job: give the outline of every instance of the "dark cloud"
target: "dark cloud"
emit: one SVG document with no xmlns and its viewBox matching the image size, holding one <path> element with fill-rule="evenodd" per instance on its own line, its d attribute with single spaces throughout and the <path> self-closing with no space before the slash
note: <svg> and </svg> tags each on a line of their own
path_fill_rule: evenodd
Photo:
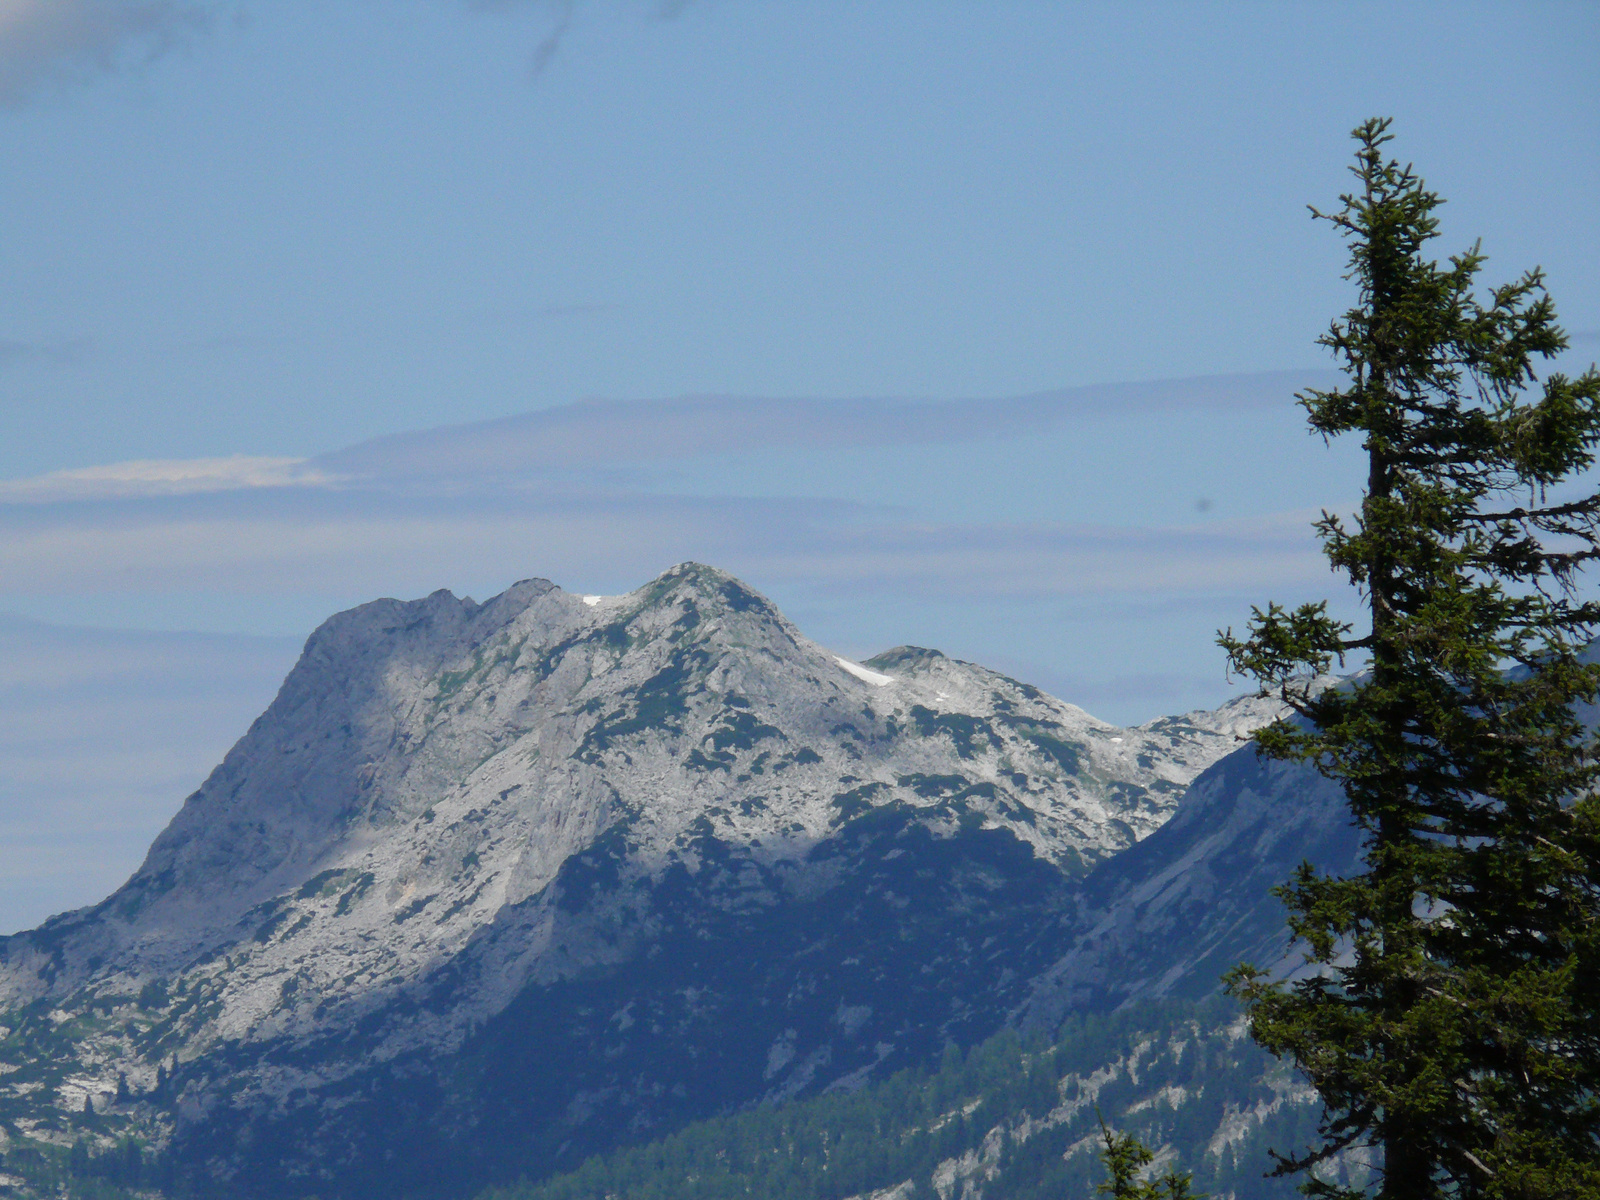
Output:
<svg viewBox="0 0 1600 1200">
<path fill-rule="evenodd" d="M 81 82 L 127 65 L 146 65 L 207 29 L 217 6 L 182 0 L 0 0 L 0 106 L 19 107 L 48 87 Z"/>
</svg>

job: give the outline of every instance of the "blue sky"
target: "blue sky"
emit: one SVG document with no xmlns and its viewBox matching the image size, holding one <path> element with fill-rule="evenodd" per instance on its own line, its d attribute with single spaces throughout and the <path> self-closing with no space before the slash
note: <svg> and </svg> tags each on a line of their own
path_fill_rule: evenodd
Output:
<svg viewBox="0 0 1600 1200">
<path fill-rule="evenodd" d="M 1318 508 L 1350 504 L 1361 482 L 1353 447 L 1326 448 L 1305 434 L 1292 391 L 1331 378 L 1314 337 L 1350 299 L 1339 241 L 1306 215 L 1346 187 L 1350 128 L 1370 114 L 1396 117 L 1396 145 L 1447 198 L 1441 254 L 1483 238 L 1492 282 L 1541 263 L 1574 343 L 1569 370 L 1600 357 L 1600 10 L 1591 4 L 1113 4 L 576 0 L 0 0 L 0 609 L 17 662 L 37 643 L 89 670 L 114 632 L 140 647 L 111 690 L 132 707 L 195 695 L 179 664 L 228 680 L 240 724 L 269 698 L 295 642 L 329 612 L 383 594 L 488 593 L 535 574 L 581 591 L 623 591 L 684 557 L 716 562 L 768 593 L 816 639 L 862 657 L 900 641 L 934 645 L 1018 674 L 1115 721 L 1137 721 L 1230 695 L 1211 635 L 1261 601 L 1326 595 L 1331 584 L 1305 528 Z M 120 802 L 85 744 L 0 783 L 0 851 L 11 819 L 91 796 L 140 814 L 79 893 L 117 875 L 227 742 L 174 721 L 134 723 L 165 773 L 140 775 Z M 215 635 L 202 654 L 147 652 L 152 631 Z M 0 675 L 0 709 L 26 714 L 36 677 Z"/>
</svg>

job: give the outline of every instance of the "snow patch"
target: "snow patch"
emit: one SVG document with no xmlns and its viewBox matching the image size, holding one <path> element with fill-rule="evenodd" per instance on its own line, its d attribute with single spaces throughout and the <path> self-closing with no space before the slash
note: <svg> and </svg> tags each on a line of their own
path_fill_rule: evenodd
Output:
<svg viewBox="0 0 1600 1200">
<path fill-rule="evenodd" d="M 866 682 L 880 687 L 894 682 L 892 677 L 875 672 L 841 657 L 835 656 L 836 663 L 848 673 Z"/>
<path fill-rule="evenodd" d="M 596 606 L 604 597 L 600 595 L 587 594 L 582 596 L 583 603 L 588 606 Z"/>
</svg>

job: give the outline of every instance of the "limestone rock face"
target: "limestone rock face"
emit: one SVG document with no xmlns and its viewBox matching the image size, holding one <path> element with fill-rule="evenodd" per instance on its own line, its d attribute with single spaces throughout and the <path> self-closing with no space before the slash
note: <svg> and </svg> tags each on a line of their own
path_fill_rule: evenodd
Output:
<svg viewBox="0 0 1600 1200">
<path fill-rule="evenodd" d="M 109 899 L 0 942 L 0 1107 L 20 1130 L 48 1137 L 89 1098 L 113 1125 L 168 1140 L 192 1171 L 262 1194 L 385 1194 L 394 1177 L 425 1190 L 410 1163 L 428 1153 L 459 1180 L 549 1169 L 625 1135 L 735 1105 L 852 1083 L 992 1028 L 1031 993 L 1027 983 L 1063 955 L 1084 877 L 1164 826 L 1192 780 L 1278 711 L 1258 699 L 1123 730 L 1003 675 L 908 646 L 857 665 L 808 641 L 763 598 L 721 571 L 686 563 L 625 597 L 578 596 L 533 579 L 481 605 L 441 592 L 415 602 L 381 600 L 333 617 L 314 633 L 276 699 L 155 842 L 140 870 Z"/>
</svg>

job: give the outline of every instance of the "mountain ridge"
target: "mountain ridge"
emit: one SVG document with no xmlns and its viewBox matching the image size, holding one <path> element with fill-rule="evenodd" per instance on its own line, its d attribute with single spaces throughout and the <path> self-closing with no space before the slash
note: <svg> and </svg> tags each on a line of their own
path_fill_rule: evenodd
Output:
<svg viewBox="0 0 1600 1200">
<path fill-rule="evenodd" d="M 762 596 L 715 568 L 685 563 L 625 597 L 580 596 L 532 579 L 481 605 L 440 591 L 420 601 L 373 601 L 320 626 L 274 701 L 164 831 L 131 881 L 101 903 L 0 942 L 0 987 L 12 1033 L 0 1047 L 0 1115 L 48 1139 L 84 1104 L 177 1149 L 205 1176 L 279 1189 L 322 1180 L 357 1193 L 355 1166 L 411 1140 L 537 1129 L 520 1170 L 698 1111 L 846 1085 L 990 1033 L 1067 947 L 1081 881 L 1165 824 L 1191 780 L 1277 711 L 1258 699 L 1122 730 L 1006 677 L 923 648 L 899 647 L 857 665 L 809 642 Z M 442 1159 L 487 1178 L 497 1169 L 438 1143 Z"/>
</svg>

